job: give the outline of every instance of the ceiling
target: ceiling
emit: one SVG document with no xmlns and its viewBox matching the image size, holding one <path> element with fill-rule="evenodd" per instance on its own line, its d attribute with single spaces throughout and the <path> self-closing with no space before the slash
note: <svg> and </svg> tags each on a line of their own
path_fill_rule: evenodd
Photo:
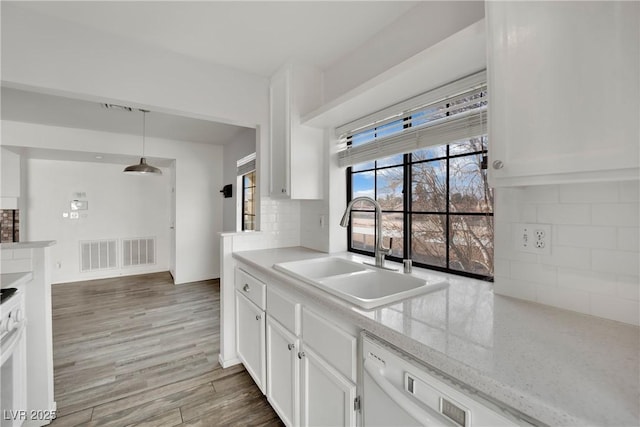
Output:
<svg viewBox="0 0 640 427">
<path fill-rule="evenodd" d="M 76 25 L 137 44 L 150 46 L 268 78 L 287 61 L 294 59 L 325 69 L 360 46 L 420 2 L 389 1 L 74 1 L 3 1 L 3 13 L 16 8 L 50 17 L 58 25 Z M 2 119 L 15 121 L 138 135 L 142 133 L 142 113 L 103 108 L 99 103 L 47 94 L 31 92 L 14 87 L 2 87 Z M 146 135 L 158 138 L 225 145 L 246 128 L 194 118 L 152 111 L 147 114 Z M 36 151 L 22 154 L 39 158 L 80 155 L 69 153 L 40 153 Z M 96 161 L 93 153 L 86 153 L 81 161 Z M 117 163 L 124 159 L 110 159 Z"/>
<path fill-rule="evenodd" d="M 29 1 L 25 2 L 3 2 L 11 5 L 112 34 L 188 56 L 266 77 L 271 76 L 282 64 L 293 58 L 324 69 L 355 49 L 420 2 L 395 1 L 128 1 Z"/>
<path fill-rule="evenodd" d="M 100 103 L 20 90 L 2 86 L 1 94 L 2 104 L 2 120 L 35 123 L 47 125 L 138 135 L 142 135 L 142 112 L 138 110 L 128 111 L 117 108 L 106 108 Z M 146 136 L 173 140 L 224 145 L 232 141 L 245 128 L 233 125 L 152 111 L 146 113 Z"/>
</svg>

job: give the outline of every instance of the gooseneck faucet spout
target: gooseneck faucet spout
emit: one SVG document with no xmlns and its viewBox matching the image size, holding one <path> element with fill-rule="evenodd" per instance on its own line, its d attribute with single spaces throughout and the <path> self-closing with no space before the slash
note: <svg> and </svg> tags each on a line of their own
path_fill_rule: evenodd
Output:
<svg viewBox="0 0 640 427">
<path fill-rule="evenodd" d="M 389 248 L 385 248 L 383 244 L 382 233 L 382 211 L 378 202 L 371 197 L 363 196 L 354 198 L 350 201 L 346 208 L 340 223 L 341 227 L 347 227 L 349 224 L 350 214 L 354 205 L 359 202 L 367 202 L 373 205 L 375 209 L 375 219 L 376 225 L 375 236 L 375 266 L 377 267 L 384 268 L 385 256 L 390 253 L 391 249 Z"/>
</svg>

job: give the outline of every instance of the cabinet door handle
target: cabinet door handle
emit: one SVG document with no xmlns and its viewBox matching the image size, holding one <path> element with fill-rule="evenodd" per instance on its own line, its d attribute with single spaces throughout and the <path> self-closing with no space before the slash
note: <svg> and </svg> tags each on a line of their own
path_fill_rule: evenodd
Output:
<svg viewBox="0 0 640 427">
<path fill-rule="evenodd" d="M 295 345 L 293 344 L 288 344 L 288 347 L 289 351 L 293 350 L 295 347 Z"/>
<path fill-rule="evenodd" d="M 243 288 L 243 289 L 245 292 L 249 292 L 250 290 L 250 288 L 248 284 L 245 284 Z"/>
<path fill-rule="evenodd" d="M 256 320 L 259 320 L 263 317 L 259 314 L 257 315 L 256 316 Z"/>
<path fill-rule="evenodd" d="M 496 160 L 492 162 L 492 167 L 497 170 L 500 169 L 501 169 L 504 167 L 504 163 L 500 160 Z"/>
<path fill-rule="evenodd" d="M 304 357 L 305 357 L 305 353 L 303 352 L 298 352 L 298 358 L 301 359 Z"/>
</svg>

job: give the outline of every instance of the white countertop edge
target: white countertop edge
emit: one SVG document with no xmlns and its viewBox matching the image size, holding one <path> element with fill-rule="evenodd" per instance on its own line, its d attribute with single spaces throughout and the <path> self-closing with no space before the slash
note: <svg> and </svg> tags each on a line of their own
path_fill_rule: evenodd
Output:
<svg viewBox="0 0 640 427">
<path fill-rule="evenodd" d="M 48 241 L 42 241 L 24 242 L 2 243 L 0 245 L 1 250 L 26 249 L 43 248 L 55 245 L 57 242 L 54 240 L 50 240 Z"/>
<path fill-rule="evenodd" d="M 23 272 L 19 273 L 4 273 L 0 274 L 0 288 L 4 289 L 9 288 L 17 287 L 33 279 L 33 274 L 30 272 Z"/>
<path fill-rule="evenodd" d="M 277 280 L 279 284 L 284 284 L 294 290 L 312 298 L 316 302 L 346 317 L 357 326 L 368 331 L 436 369 L 466 384 L 499 403 L 505 404 L 542 423 L 550 425 L 591 425 L 588 421 L 555 407 L 519 389 L 496 380 L 491 376 L 477 369 L 462 363 L 428 346 L 371 319 L 360 313 L 358 308 L 330 294 L 289 276 L 276 270 L 271 266 L 267 267 L 243 255 L 243 251 L 233 253 L 234 258 Z M 356 254 L 330 254 L 301 248 L 300 259 L 316 258 L 330 256 L 348 257 Z M 282 248 L 289 251 L 293 248 Z"/>
</svg>

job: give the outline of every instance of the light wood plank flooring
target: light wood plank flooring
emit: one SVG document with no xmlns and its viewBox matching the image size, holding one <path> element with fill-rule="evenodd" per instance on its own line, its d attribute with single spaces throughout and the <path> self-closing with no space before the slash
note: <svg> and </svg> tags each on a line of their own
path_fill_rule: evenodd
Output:
<svg viewBox="0 0 640 427">
<path fill-rule="evenodd" d="M 51 426 L 205 426 L 228 425 L 283 425 L 277 416 L 241 365 L 223 370 L 217 360 L 219 349 L 219 281 L 213 280 L 174 286 L 168 273 L 152 274 L 56 285 L 52 286 L 55 395 L 58 407 L 58 417 Z"/>
</svg>

